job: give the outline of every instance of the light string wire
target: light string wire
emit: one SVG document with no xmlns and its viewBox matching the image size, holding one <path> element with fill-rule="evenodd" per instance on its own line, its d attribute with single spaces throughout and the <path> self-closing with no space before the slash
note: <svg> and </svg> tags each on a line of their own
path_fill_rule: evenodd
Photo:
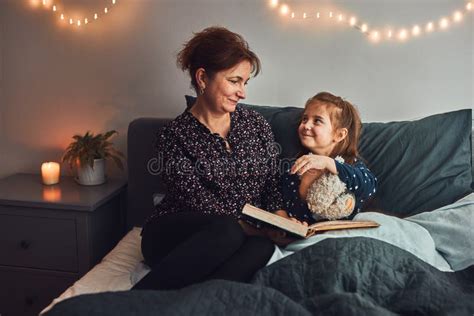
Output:
<svg viewBox="0 0 474 316">
<path fill-rule="evenodd" d="M 102 17 L 108 14 L 112 8 L 117 4 L 117 0 L 107 0 L 108 6 L 107 5 L 100 11 L 96 11 L 92 14 L 88 16 L 77 19 L 67 15 L 64 8 L 62 10 L 60 5 L 56 4 L 54 0 L 30 0 L 32 4 L 37 5 L 40 3 L 43 8 L 50 10 L 54 14 L 62 21 L 70 25 L 75 25 L 73 26 L 79 27 L 87 25 L 96 21 Z"/>
<path fill-rule="evenodd" d="M 411 38 L 419 37 L 420 35 L 448 29 L 452 25 L 461 23 L 469 13 L 474 12 L 474 6 L 473 1 L 468 1 L 462 9 L 455 10 L 452 14 L 440 18 L 437 22 L 431 21 L 421 24 L 415 24 L 410 27 L 402 27 L 396 28 L 384 27 L 386 28 L 369 27 L 369 24 L 365 22 L 360 22 L 356 16 L 341 12 L 328 10 L 324 11 L 312 10 L 311 12 L 295 13 L 288 4 L 277 0 L 269 0 L 269 6 L 273 9 L 278 11 L 280 15 L 296 20 L 319 19 L 326 18 L 340 24 L 345 24 L 359 31 L 368 37 L 371 41 L 376 42 L 387 40 L 397 39 L 401 41 L 405 41 Z"/>
</svg>

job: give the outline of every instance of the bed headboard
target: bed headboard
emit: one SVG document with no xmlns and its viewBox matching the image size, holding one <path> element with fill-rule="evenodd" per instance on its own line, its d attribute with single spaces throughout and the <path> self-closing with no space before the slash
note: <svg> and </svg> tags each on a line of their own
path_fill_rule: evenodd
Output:
<svg viewBox="0 0 474 316">
<path fill-rule="evenodd" d="M 145 219 L 152 213 L 154 209 L 152 196 L 156 193 L 164 192 L 164 187 L 160 180 L 158 175 L 154 174 L 154 170 L 156 171 L 157 165 L 155 149 L 156 133 L 171 119 L 155 118 L 139 118 L 134 120 L 129 124 L 127 137 L 128 147 L 127 151 L 128 155 L 128 177 L 127 200 L 126 223 L 128 230 L 135 226 L 142 226 Z"/>
</svg>

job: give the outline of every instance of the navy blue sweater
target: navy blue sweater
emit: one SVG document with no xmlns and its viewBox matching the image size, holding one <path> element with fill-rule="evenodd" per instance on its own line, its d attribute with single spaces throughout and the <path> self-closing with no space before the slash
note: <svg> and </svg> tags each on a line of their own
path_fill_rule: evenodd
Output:
<svg viewBox="0 0 474 316">
<path fill-rule="evenodd" d="M 362 161 L 358 160 L 352 165 L 335 161 L 339 179 L 346 184 L 347 190 L 353 193 L 356 199 L 355 208 L 351 215 L 344 219 L 350 219 L 356 215 L 362 208 L 365 202 L 374 195 L 376 191 L 377 179 Z M 288 168 L 284 173 L 281 179 L 281 188 L 284 202 L 284 206 L 289 215 L 298 219 L 301 221 L 305 221 L 311 224 L 315 222 L 309 209 L 306 202 L 300 198 L 298 193 L 300 182 L 300 177 L 296 174 L 290 174 Z"/>
</svg>

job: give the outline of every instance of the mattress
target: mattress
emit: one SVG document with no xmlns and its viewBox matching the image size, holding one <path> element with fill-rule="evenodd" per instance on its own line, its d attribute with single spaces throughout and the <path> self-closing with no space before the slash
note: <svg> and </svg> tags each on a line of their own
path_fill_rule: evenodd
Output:
<svg viewBox="0 0 474 316">
<path fill-rule="evenodd" d="M 102 260 L 101 262 L 88 272 L 65 291 L 39 314 L 42 314 L 49 310 L 56 304 L 61 301 L 71 297 L 83 294 L 111 291 L 121 291 L 130 289 L 136 281 L 140 279 L 150 270 L 142 263 L 143 259 L 141 252 L 141 235 L 140 237 L 141 228 L 135 226 L 119 242 Z"/>
</svg>

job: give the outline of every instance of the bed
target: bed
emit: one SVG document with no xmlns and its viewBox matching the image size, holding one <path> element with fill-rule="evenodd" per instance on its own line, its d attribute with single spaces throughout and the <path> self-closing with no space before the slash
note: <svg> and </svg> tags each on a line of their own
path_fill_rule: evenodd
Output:
<svg viewBox="0 0 474 316">
<path fill-rule="evenodd" d="M 140 118 L 130 123 L 128 133 L 128 186 L 127 225 L 129 232 L 101 262 L 51 303 L 42 313 L 46 315 L 141 315 L 164 314 L 176 315 L 201 314 L 285 314 L 298 315 L 327 314 L 331 315 L 456 314 L 472 315 L 474 311 L 474 214 L 472 132 L 472 109 L 466 109 L 431 116 L 411 121 L 380 123 L 364 123 L 361 141 L 361 153 L 379 180 L 378 194 L 365 211 L 357 215 L 356 219 L 372 219 L 382 224 L 379 228 L 329 232 L 293 243 L 285 248 L 275 247 L 275 252 L 266 267 L 257 272 L 251 284 L 215 280 L 187 287 L 178 291 L 128 291 L 149 271 L 140 253 L 140 227 L 165 189 L 159 179 L 159 163 L 154 152 L 155 133 L 170 119 Z M 296 130 L 302 108 L 262 106 L 243 104 L 258 111 L 270 122 L 277 141 L 281 146 L 281 158 L 292 157 L 299 149 Z M 186 97 L 187 104 L 192 104 L 192 97 Z"/>
</svg>

